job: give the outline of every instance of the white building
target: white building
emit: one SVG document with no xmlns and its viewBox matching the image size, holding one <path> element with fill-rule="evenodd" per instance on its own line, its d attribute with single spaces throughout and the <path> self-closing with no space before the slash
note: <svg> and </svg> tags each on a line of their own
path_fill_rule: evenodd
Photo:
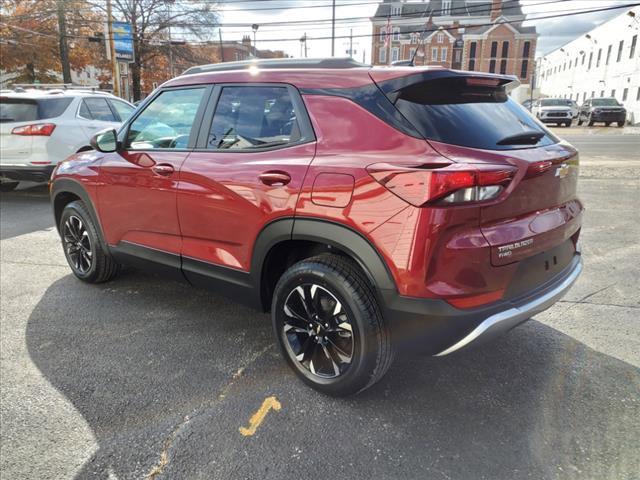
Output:
<svg viewBox="0 0 640 480">
<path fill-rule="evenodd" d="M 541 97 L 565 98 L 575 100 L 580 106 L 587 98 L 614 97 L 626 107 L 628 114 L 628 121 L 635 124 L 640 123 L 640 47 L 638 38 L 640 33 L 640 7 L 628 10 L 537 60 L 536 71 L 536 83 Z"/>
</svg>

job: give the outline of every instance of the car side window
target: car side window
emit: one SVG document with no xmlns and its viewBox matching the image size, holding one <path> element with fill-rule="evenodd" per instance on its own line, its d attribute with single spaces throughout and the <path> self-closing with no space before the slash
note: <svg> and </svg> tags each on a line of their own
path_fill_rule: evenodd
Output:
<svg viewBox="0 0 640 480">
<path fill-rule="evenodd" d="M 124 102 L 116 100 L 109 100 L 111 105 L 116 112 L 122 122 L 126 121 L 131 115 L 135 109 L 135 108 Z"/>
<path fill-rule="evenodd" d="M 165 149 L 182 149 L 187 148 L 192 128 L 205 88 L 195 88 L 168 90 L 164 91 L 151 101 L 130 125 L 127 137 L 126 148 L 134 150 Z"/>
<path fill-rule="evenodd" d="M 213 118 L 208 138 L 208 148 L 218 150 L 247 150 L 283 146 L 298 142 L 302 138 L 299 123 L 291 96 L 287 87 L 271 86 L 229 86 L 222 88 Z"/>
<path fill-rule="evenodd" d="M 82 104 L 80 111 L 80 115 L 85 118 L 102 121 L 111 122 L 115 122 L 117 121 L 105 98 L 84 98 Z"/>
</svg>

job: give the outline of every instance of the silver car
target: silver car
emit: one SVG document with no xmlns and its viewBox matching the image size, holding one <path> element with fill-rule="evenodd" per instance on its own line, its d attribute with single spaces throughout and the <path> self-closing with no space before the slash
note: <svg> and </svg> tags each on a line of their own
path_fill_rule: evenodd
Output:
<svg viewBox="0 0 640 480">
<path fill-rule="evenodd" d="M 34 90 L 21 93 L 0 93 L 0 188 L 5 191 L 16 187 L 19 181 L 30 181 L 41 182 L 48 181 L 52 171 L 58 163 L 76 152 L 90 149 L 89 140 L 97 131 L 109 127 L 117 127 L 132 114 L 135 109 L 131 104 L 108 93 L 85 90 L 61 90 L 39 91 Z"/>
</svg>

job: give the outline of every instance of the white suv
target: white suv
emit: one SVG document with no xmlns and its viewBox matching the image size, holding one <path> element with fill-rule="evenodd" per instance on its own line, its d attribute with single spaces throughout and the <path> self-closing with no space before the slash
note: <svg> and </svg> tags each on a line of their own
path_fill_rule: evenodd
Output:
<svg viewBox="0 0 640 480">
<path fill-rule="evenodd" d="M 19 181 L 30 181 L 41 182 L 48 181 L 52 171 L 57 164 L 76 152 L 90 149 L 89 140 L 98 131 L 105 128 L 118 126 L 130 116 L 135 109 L 132 105 L 108 93 L 83 90 L 61 90 L 39 91 L 35 90 L 21 93 L 1 93 L 0 98 L 0 173 L 1 189 L 6 191 L 15 188 Z"/>
</svg>

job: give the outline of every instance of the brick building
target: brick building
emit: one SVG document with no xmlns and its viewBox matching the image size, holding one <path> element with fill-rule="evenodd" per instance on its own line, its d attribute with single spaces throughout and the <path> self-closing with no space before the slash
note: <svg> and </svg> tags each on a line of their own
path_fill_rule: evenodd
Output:
<svg viewBox="0 0 640 480">
<path fill-rule="evenodd" d="M 207 61 L 212 63 L 236 61 L 246 60 L 252 58 L 287 58 L 288 56 L 283 50 L 268 50 L 256 49 L 253 45 L 249 35 L 245 35 L 241 42 L 233 41 L 215 42 L 205 45 L 199 45 L 194 47 L 202 61 Z"/>
<path fill-rule="evenodd" d="M 438 65 L 456 69 L 509 74 L 518 76 L 522 83 L 528 83 L 533 70 L 537 36 L 535 27 L 525 27 L 521 24 L 525 18 L 519 1 L 513 0 L 489 0 L 427 0 L 421 1 L 383 0 L 371 20 L 373 25 L 372 50 L 372 64 L 377 65 L 388 65 L 396 61 L 410 60 L 415 52 L 415 65 Z M 387 36 L 389 41 L 385 44 Z"/>
</svg>

